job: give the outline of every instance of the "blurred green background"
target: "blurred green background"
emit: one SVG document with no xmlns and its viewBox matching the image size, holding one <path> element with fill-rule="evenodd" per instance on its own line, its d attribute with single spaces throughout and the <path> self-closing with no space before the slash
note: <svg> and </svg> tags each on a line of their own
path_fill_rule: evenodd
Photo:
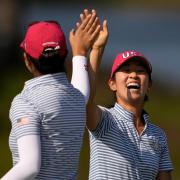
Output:
<svg viewBox="0 0 180 180">
<path fill-rule="evenodd" d="M 8 138 L 11 126 L 9 120 L 8 115 L 11 102 L 15 95 L 21 91 L 25 81 L 32 77 L 25 68 L 21 57 L 21 53 L 18 47 L 24 35 L 26 25 L 31 21 L 45 19 L 54 19 L 60 22 L 64 30 L 67 37 L 70 30 L 75 24 L 78 19 L 80 14 L 84 8 L 97 9 L 101 19 L 107 18 L 108 22 L 110 35 L 108 43 L 104 53 L 101 71 L 99 75 L 99 80 L 97 92 L 97 100 L 99 104 L 109 106 L 113 104 L 113 95 L 107 86 L 107 82 L 112 61 L 117 53 L 127 49 L 135 49 L 144 53 L 150 60 L 153 66 L 153 87 L 150 95 L 150 99 L 145 108 L 149 113 L 152 120 L 155 124 L 163 128 L 167 135 L 170 153 L 174 165 L 173 180 L 180 180 L 180 144 L 178 139 L 180 138 L 180 75 L 179 71 L 180 65 L 180 37 L 178 34 L 180 31 L 180 2 L 176 0 L 167 1 L 165 2 L 161 0 L 157 1 L 153 0 L 149 2 L 140 0 L 138 1 L 122 0 L 100 1 L 69 1 L 65 2 L 57 1 L 46 1 L 40 0 L 36 1 L 6 0 L 1 0 L 0 5 L 0 62 L 1 85 L 0 114 L 0 177 L 11 168 L 12 164 L 11 159 L 11 155 L 8 145 Z M 88 180 L 89 156 L 88 132 L 85 131 L 83 144 L 80 161 L 78 180 Z M 71 51 L 67 61 L 67 69 L 69 77 L 71 73 Z"/>
</svg>

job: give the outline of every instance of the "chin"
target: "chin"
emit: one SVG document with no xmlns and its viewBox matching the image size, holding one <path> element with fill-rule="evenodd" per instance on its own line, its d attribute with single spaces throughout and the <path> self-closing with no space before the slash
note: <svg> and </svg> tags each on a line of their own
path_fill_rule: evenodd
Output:
<svg viewBox="0 0 180 180">
<path fill-rule="evenodd" d="M 128 101 L 131 102 L 135 103 L 144 102 L 144 99 L 140 96 L 132 96 L 128 98 Z"/>
</svg>

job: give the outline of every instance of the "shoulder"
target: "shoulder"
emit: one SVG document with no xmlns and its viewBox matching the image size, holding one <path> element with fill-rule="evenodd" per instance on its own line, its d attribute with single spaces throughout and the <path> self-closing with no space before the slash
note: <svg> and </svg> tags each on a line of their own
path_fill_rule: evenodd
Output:
<svg viewBox="0 0 180 180">
<path fill-rule="evenodd" d="M 23 97 L 21 93 L 17 95 L 16 95 L 12 101 L 11 104 L 11 108 L 13 108 L 17 106 L 21 106 L 21 105 L 26 103 L 24 98 Z"/>
<path fill-rule="evenodd" d="M 164 130 L 160 127 L 157 125 L 153 123 L 149 122 L 148 125 L 150 131 L 156 134 L 161 134 L 159 135 L 165 134 Z"/>
<path fill-rule="evenodd" d="M 164 143 L 166 143 L 167 140 L 165 131 L 163 129 L 156 125 L 152 123 L 148 123 L 148 129 L 149 135 L 156 136 L 154 137 L 158 138 L 158 140 Z"/>
<path fill-rule="evenodd" d="M 14 98 L 11 104 L 10 111 L 10 117 L 11 121 L 13 119 L 17 119 L 24 116 L 24 115 L 37 113 L 37 111 L 34 105 L 35 104 L 31 102 L 21 93 L 14 97 Z"/>
<path fill-rule="evenodd" d="M 103 107 L 105 106 L 98 105 L 98 106 L 101 110 L 102 111 L 109 111 L 109 108 Z"/>
<path fill-rule="evenodd" d="M 101 119 L 105 117 L 108 117 L 112 115 L 111 109 L 103 106 L 98 105 L 98 106 L 101 111 L 102 115 L 101 114 Z"/>
<path fill-rule="evenodd" d="M 34 104 L 32 100 L 31 102 L 32 99 L 28 98 L 30 97 L 28 93 L 24 90 L 22 92 L 15 96 L 11 103 L 11 108 L 20 107 L 20 108 L 22 107 L 26 107 L 26 106 L 28 107 L 33 105 Z M 37 94 L 36 96 L 38 97 Z"/>
<path fill-rule="evenodd" d="M 106 123 L 107 126 L 111 125 L 111 124 L 113 121 L 113 116 L 112 112 L 110 108 L 107 108 L 102 106 L 98 106 L 101 111 L 101 116 L 99 124 L 99 127 L 101 125 L 105 125 Z"/>
</svg>

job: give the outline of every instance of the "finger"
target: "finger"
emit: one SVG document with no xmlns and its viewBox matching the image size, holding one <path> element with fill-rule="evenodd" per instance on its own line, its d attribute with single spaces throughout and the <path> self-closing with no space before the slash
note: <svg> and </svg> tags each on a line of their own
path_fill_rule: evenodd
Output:
<svg viewBox="0 0 180 180">
<path fill-rule="evenodd" d="M 92 9 L 92 13 L 93 13 L 97 14 L 95 9 Z"/>
<path fill-rule="evenodd" d="M 93 13 L 85 28 L 86 31 L 90 31 L 89 30 L 94 22 L 96 18 L 96 13 Z"/>
<path fill-rule="evenodd" d="M 88 34 L 92 34 L 95 30 L 97 26 L 97 25 L 101 25 L 99 23 L 99 18 L 97 16 L 95 20 L 93 23 L 88 32 L 90 33 Z"/>
<path fill-rule="evenodd" d="M 79 31 L 77 30 L 79 29 L 81 24 L 79 23 L 81 22 L 76 22 L 76 26 L 75 31 Z"/>
<path fill-rule="evenodd" d="M 74 35 L 75 31 L 76 30 L 72 29 L 69 34 L 69 41 L 71 42 L 72 39 Z"/>
<path fill-rule="evenodd" d="M 84 9 L 84 15 L 87 16 L 90 14 L 88 10 L 89 9 Z"/>
<path fill-rule="evenodd" d="M 76 24 L 76 28 L 79 28 L 80 27 L 80 23 L 78 21 Z"/>
<path fill-rule="evenodd" d="M 89 14 L 90 14 L 88 10 L 89 9 L 84 9 L 83 13 L 80 14 L 81 23 Z"/>
<path fill-rule="evenodd" d="M 85 14 L 80 14 L 80 18 L 81 22 L 86 18 L 84 15 Z"/>
<path fill-rule="evenodd" d="M 103 30 L 104 32 L 108 32 L 107 20 L 104 20 L 103 23 Z"/>
<path fill-rule="evenodd" d="M 91 37 L 94 41 L 95 39 L 98 35 L 100 31 L 101 26 L 99 25 L 98 25 L 95 30 L 91 36 Z"/>
<path fill-rule="evenodd" d="M 75 31 L 74 27 L 70 32 L 73 36 L 75 32 Z"/>
<path fill-rule="evenodd" d="M 90 14 L 86 17 L 84 18 L 86 19 L 83 19 L 81 24 L 79 28 L 83 29 L 86 28 L 86 27 L 90 20 L 92 15 Z"/>
</svg>

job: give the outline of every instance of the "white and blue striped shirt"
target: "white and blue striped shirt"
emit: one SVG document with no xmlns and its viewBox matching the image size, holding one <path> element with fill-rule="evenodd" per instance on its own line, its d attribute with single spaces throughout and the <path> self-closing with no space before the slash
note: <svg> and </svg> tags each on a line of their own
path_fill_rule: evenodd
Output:
<svg viewBox="0 0 180 180">
<path fill-rule="evenodd" d="M 145 121 L 145 126 L 144 130 L 141 135 L 138 134 L 135 128 L 133 121 L 134 115 L 124 109 L 118 104 L 116 103 L 114 107 L 110 109 L 102 108 L 102 118 L 95 131 L 89 131 L 90 135 L 90 170 L 89 179 L 92 180 L 155 180 L 159 171 L 169 171 L 173 169 L 171 161 L 169 156 L 167 142 L 166 137 L 162 129 L 150 123 L 147 113 L 143 112 L 142 116 Z"/>
<path fill-rule="evenodd" d="M 26 82 L 24 88 L 20 94 L 15 97 L 12 103 L 10 111 L 10 118 L 12 126 L 9 143 L 12 153 L 14 166 L 19 161 L 19 157 L 17 143 L 17 139 L 23 136 L 30 135 L 40 135 L 41 141 L 41 165 L 40 172 L 35 179 L 50 180 L 60 179 L 65 180 L 72 180 L 76 179 L 77 172 L 80 152 L 82 141 L 85 124 L 86 115 L 85 108 L 85 100 L 83 95 L 68 82 L 65 73 L 57 73 L 55 74 L 49 74 L 34 78 Z M 20 122 L 20 118 L 28 118 L 29 122 Z M 24 123 L 24 125 L 19 125 L 19 123 Z"/>
</svg>

